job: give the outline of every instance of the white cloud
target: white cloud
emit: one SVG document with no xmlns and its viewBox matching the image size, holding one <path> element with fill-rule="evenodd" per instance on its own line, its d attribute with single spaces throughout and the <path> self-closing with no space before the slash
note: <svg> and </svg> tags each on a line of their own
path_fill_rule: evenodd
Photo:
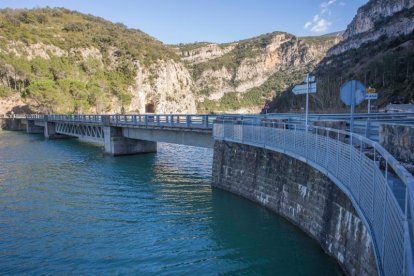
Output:
<svg viewBox="0 0 414 276">
<path fill-rule="evenodd" d="M 313 16 L 313 20 L 309 21 L 308 21 L 304 24 L 304 28 L 307 30 L 318 33 L 327 31 L 332 24 L 332 23 L 328 18 L 330 17 L 331 13 L 331 6 L 335 4 L 338 0 L 328 0 L 330 1 L 325 1 L 320 4 L 320 9 L 319 13 L 318 13 Z M 344 6 L 345 2 L 344 3 L 343 1 L 338 3 L 339 5 Z"/>
<path fill-rule="evenodd" d="M 332 23 L 324 19 L 321 19 L 315 23 L 310 29 L 313 32 L 323 32 L 327 30 Z"/>
</svg>

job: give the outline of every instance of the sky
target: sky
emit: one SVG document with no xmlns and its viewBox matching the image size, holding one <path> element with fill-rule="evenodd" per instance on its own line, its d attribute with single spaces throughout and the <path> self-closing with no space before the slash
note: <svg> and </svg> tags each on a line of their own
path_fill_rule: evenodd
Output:
<svg viewBox="0 0 414 276">
<path fill-rule="evenodd" d="M 0 8 L 64 7 L 73 10 L 101 17 L 114 22 L 120 22 L 131 28 L 139 29 L 167 44 L 187 43 L 204 41 L 220 43 L 236 41 L 275 31 L 283 31 L 299 36 L 309 36 L 320 35 L 345 29 L 355 15 L 358 8 L 369 0 L 203 0 L 66 0 L 0 0 Z"/>
</svg>

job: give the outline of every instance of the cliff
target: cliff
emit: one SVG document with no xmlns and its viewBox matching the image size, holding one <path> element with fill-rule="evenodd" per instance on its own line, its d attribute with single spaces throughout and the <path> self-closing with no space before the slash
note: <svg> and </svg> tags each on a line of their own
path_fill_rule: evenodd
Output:
<svg viewBox="0 0 414 276">
<path fill-rule="evenodd" d="M 348 111 L 347 107 L 339 100 L 339 91 L 342 84 L 347 80 L 356 79 L 368 86 L 376 88 L 379 95 L 379 99 L 373 102 L 374 111 L 391 102 L 404 103 L 414 102 L 414 0 L 372 0 L 359 9 L 356 15 L 343 34 L 343 40 L 330 49 L 327 54 L 315 68 L 314 73 L 317 77 L 318 82 L 317 87 L 318 92 L 311 95 L 311 109 L 318 111 L 322 110 L 326 112 Z M 304 106 L 304 97 L 300 96 L 294 97 L 290 88 L 271 100 L 271 110 L 279 112 L 297 110 Z M 361 111 L 366 111 L 366 101 L 358 107 Z"/>
<path fill-rule="evenodd" d="M 202 43 L 186 45 L 182 45 L 178 48 L 181 53 L 182 60 L 186 62 L 192 73 L 195 84 L 198 89 L 198 109 L 205 112 L 235 110 L 242 108 L 253 109 L 262 106 L 265 101 L 302 77 L 303 73 L 313 68 L 325 55 L 328 49 L 341 40 L 339 36 L 313 37 L 307 37 L 299 38 L 287 33 L 275 32 L 248 39 L 225 44 Z"/>
<path fill-rule="evenodd" d="M 124 112 L 143 113 L 147 112 L 168 113 L 196 113 L 193 83 L 189 72 L 180 59 L 169 47 L 140 31 L 127 28 L 119 23 L 115 24 L 96 17 L 62 9 L 46 9 L 28 10 L 0 10 L 0 97 L 12 103 L 19 94 L 29 110 L 41 112 L 76 113 L 117 113 Z M 7 111 L 6 105 L 3 106 L 1 112 Z"/>
<path fill-rule="evenodd" d="M 358 48 L 365 43 L 373 42 L 385 36 L 389 39 L 411 34 L 414 29 L 414 0 L 371 0 L 365 5 L 359 8 L 357 14 L 347 28 L 343 35 L 343 42 L 333 48 L 328 52 L 328 56 L 342 53 L 349 50 Z"/>
</svg>

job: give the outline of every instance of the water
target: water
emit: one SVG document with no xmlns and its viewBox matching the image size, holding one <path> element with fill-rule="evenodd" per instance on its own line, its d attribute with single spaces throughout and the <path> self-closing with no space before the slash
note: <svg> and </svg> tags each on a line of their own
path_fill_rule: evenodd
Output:
<svg viewBox="0 0 414 276">
<path fill-rule="evenodd" d="M 212 150 L 164 144 L 160 144 L 158 153 L 115 158 L 103 155 L 101 148 L 74 140 L 45 140 L 40 136 L 11 132 L 0 132 L 0 274 L 28 273 L 33 274 L 106 274 L 169 275 L 206 274 L 267 275 L 340 275 L 341 271 L 333 259 L 324 254 L 315 242 L 285 220 L 254 203 L 226 192 L 211 188 L 211 170 Z"/>
</svg>

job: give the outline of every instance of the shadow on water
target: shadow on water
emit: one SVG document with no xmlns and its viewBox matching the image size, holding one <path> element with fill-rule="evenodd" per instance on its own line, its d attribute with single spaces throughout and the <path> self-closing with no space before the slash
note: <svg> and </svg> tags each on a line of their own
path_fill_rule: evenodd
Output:
<svg viewBox="0 0 414 276">
<path fill-rule="evenodd" d="M 225 274 L 336 275 L 341 273 L 334 261 L 322 252 L 315 242 L 286 221 L 259 206 L 239 197 L 210 187 L 212 158 L 212 150 L 165 144 L 160 144 L 158 153 L 113 158 L 102 153 L 102 148 L 73 140 L 46 140 L 40 135 L 27 135 L 23 133 L 1 132 L 0 137 L 0 254 L 0 274 L 33 273 L 131 273 L 143 275 L 148 274 Z"/>
<path fill-rule="evenodd" d="M 213 188 L 212 193 L 213 218 L 211 226 L 215 239 L 220 247 L 233 249 L 231 254 L 227 256 L 235 262 L 235 268 L 230 271 L 237 274 L 248 275 L 257 273 L 261 275 L 343 275 L 342 271 L 333 259 L 329 259 L 317 243 L 300 230 L 285 219 L 273 213 L 267 209 L 238 196 L 219 189 Z M 319 261 L 326 258 L 324 262 Z"/>
</svg>

